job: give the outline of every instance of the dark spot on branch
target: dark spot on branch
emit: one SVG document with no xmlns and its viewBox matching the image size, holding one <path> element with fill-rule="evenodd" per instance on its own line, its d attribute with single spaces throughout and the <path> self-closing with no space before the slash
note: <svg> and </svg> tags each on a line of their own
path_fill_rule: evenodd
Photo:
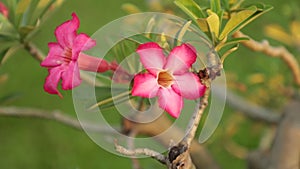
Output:
<svg viewBox="0 0 300 169">
<path fill-rule="evenodd" d="M 172 148 L 170 149 L 168 154 L 168 158 L 171 163 L 181 154 L 185 152 L 187 150 L 187 146 L 182 144 L 180 144 L 177 146 L 170 147 Z M 180 163 L 179 165 L 181 165 Z"/>
</svg>

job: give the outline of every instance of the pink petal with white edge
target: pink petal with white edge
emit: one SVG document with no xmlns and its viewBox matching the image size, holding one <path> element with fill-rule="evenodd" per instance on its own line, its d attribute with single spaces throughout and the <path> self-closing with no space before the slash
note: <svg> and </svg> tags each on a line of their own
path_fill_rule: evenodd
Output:
<svg viewBox="0 0 300 169">
<path fill-rule="evenodd" d="M 193 73 L 192 73 L 189 72 L 182 75 L 174 75 L 175 81 L 175 82 L 172 86 L 172 87 L 174 90 L 175 91 L 183 97 L 187 99 L 191 99 L 192 100 L 197 99 L 204 95 L 204 93 L 206 89 L 205 85 L 201 84 L 200 79 Z"/>
<path fill-rule="evenodd" d="M 134 80 L 133 88 L 132 91 L 132 95 L 134 96 L 138 96 L 146 98 L 152 98 L 156 96 L 158 91 L 159 87 L 157 83 L 156 77 L 151 74 L 147 73 L 143 74 L 139 74 L 135 75 Z"/>
<path fill-rule="evenodd" d="M 66 68 L 66 69 L 62 74 L 62 89 L 67 90 L 73 89 L 74 88 L 80 85 L 81 81 L 80 74 L 78 66 L 79 65 L 75 62 L 70 62 L 70 63 Z"/>
<path fill-rule="evenodd" d="M 63 59 L 63 58 L 62 54 L 63 56 L 64 51 L 58 43 L 48 43 L 49 51 L 49 52 L 46 58 L 42 61 L 41 66 L 50 68 L 53 67 L 58 66 L 65 62 Z"/>
<path fill-rule="evenodd" d="M 48 71 L 49 73 L 45 81 L 44 88 L 45 91 L 51 94 L 57 94 L 61 97 L 62 97 L 61 93 L 57 90 L 57 87 L 62 74 L 63 70 L 61 67 L 57 67 L 55 68 L 49 69 Z"/>
<path fill-rule="evenodd" d="M 96 46 L 96 41 L 92 39 L 87 35 L 83 33 L 82 33 L 78 35 L 77 35 L 73 43 L 72 52 L 72 59 L 75 60 L 77 59 L 80 52 L 86 50 L 87 50 L 95 46 Z"/>
<path fill-rule="evenodd" d="M 163 109 L 172 116 L 176 118 L 178 118 L 181 112 L 183 105 L 183 101 L 182 97 L 175 92 L 172 88 L 160 88 L 158 92 L 158 97 L 159 107 Z"/>
<path fill-rule="evenodd" d="M 56 28 L 55 33 L 56 38 L 59 44 L 64 48 L 69 47 L 67 48 L 72 48 L 73 42 L 77 34 L 78 33 L 76 33 L 79 27 L 80 23 L 80 22 L 76 14 L 74 13 L 72 13 L 72 19 L 65 22 Z"/>
<path fill-rule="evenodd" d="M 161 47 L 156 43 L 152 42 L 147 42 L 149 43 L 142 44 L 138 47 L 136 51 L 140 56 L 141 61 L 143 65 L 151 74 L 156 75 L 159 70 L 161 70 L 166 62 L 166 59 L 163 53 L 163 51 Z"/>
<path fill-rule="evenodd" d="M 182 74 L 188 71 L 189 67 L 190 69 L 192 65 L 196 60 L 197 57 L 196 52 L 196 51 L 193 46 L 192 46 L 188 44 L 183 44 L 180 46 L 178 46 L 174 48 L 173 49 L 170 53 L 167 59 L 167 62 L 164 68 L 172 72 L 174 73 L 172 74 Z"/>
</svg>

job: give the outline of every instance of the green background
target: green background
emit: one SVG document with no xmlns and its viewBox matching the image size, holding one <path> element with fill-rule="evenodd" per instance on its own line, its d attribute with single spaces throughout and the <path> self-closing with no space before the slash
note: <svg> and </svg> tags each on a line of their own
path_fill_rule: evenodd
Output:
<svg viewBox="0 0 300 169">
<path fill-rule="evenodd" d="M 0 169 L 17 169 L 21 168 L 40 169 L 98 169 L 131 168 L 131 163 L 130 159 L 114 155 L 102 149 L 97 145 L 84 133 L 51 121 L 21 118 L 0 117 Z M 0 75 L 7 74 L 9 78 L 7 82 L 0 85 L 0 97 L 4 96 L 14 94 L 14 97 L 2 104 L 9 106 L 14 106 L 33 107 L 51 110 L 60 109 L 67 114 L 75 117 L 76 115 L 73 108 L 71 91 L 63 91 L 64 98 L 60 99 L 58 96 L 46 94 L 43 90 L 43 86 L 44 80 L 47 74 L 47 70 L 40 67 L 38 62 L 31 57 L 25 50 L 18 50 L 5 64 L 0 67 Z M 69 0 L 64 3 L 62 7 L 43 24 L 41 30 L 35 38 L 34 42 L 42 51 L 47 52 L 47 43 L 56 40 L 53 33 L 56 26 L 71 18 L 71 13 L 76 12 L 81 21 L 79 32 L 84 32 L 90 35 L 107 23 L 127 14 L 121 10 L 121 5 L 126 2 L 130 2 L 141 5 L 143 10 L 145 6 L 142 0 L 137 1 L 131 0 L 111 0 L 107 1 L 99 0 L 87 0 L 75 1 Z M 292 77 L 287 72 L 288 70 L 279 59 L 272 59 L 261 54 L 254 53 L 242 47 L 240 50 L 229 57 L 225 64 L 225 71 L 235 75 L 240 83 L 247 85 L 247 75 L 254 73 L 262 73 L 271 77 L 279 73 L 286 74 L 288 83 Z M 225 137 L 224 132 L 237 112 L 227 107 L 219 127 L 217 131 L 207 144 L 217 161 L 225 168 L 237 169 L 246 168 L 246 164 L 245 160 L 237 158 L 225 150 L 222 142 Z M 290 13 L 294 10 L 285 5 L 281 5 L 291 2 L 297 3 L 291 0 L 272 0 L 264 0 L 263 2 L 274 6 L 275 8 L 270 12 L 264 15 L 244 29 L 244 32 L 259 40 L 263 38 L 263 25 L 271 23 L 276 23 L 288 26 Z M 238 131 L 231 139 L 250 150 L 255 149 L 258 145 L 258 141 L 266 127 L 262 124 L 244 118 L 237 129 Z M 143 159 L 141 162 L 144 168 L 164 168 L 159 163 L 151 159 Z M 267 87 L 263 85 L 251 86 L 243 95 L 250 98 L 249 94 L 259 88 Z M 271 103 L 267 106 L 274 107 L 279 107 Z M 274 44 L 279 44 L 278 42 L 270 41 Z"/>
</svg>

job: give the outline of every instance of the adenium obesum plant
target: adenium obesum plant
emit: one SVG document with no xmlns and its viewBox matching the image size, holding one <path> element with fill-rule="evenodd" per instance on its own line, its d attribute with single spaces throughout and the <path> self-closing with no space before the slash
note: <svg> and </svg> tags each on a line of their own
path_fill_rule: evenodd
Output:
<svg viewBox="0 0 300 169">
<path fill-rule="evenodd" d="M 56 28 L 55 33 L 56 38 L 58 42 L 50 42 L 48 45 L 49 49 L 49 53 L 45 59 L 41 64 L 41 66 L 48 68 L 49 75 L 47 77 L 45 81 L 44 88 L 45 91 L 51 94 L 57 94 L 62 97 L 61 93 L 58 91 L 57 87 L 60 80 L 62 80 L 62 90 L 68 90 L 72 89 L 77 86 L 81 83 L 80 73 L 79 69 L 84 70 L 96 72 L 104 72 L 110 70 L 110 66 L 108 62 L 102 59 L 90 56 L 81 52 L 91 48 L 96 45 L 96 41 L 92 39 L 87 35 L 83 33 L 77 34 L 80 23 L 79 19 L 75 13 L 72 14 L 72 19 L 65 22 Z"/>
<path fill-rule="evenodd" d="M 148 98 L 158 97 L 159 106 L 167 112 L 172 116 L 176 118 L 179 116 L 181 111 L 183 107 L 183 98 L 189 99 L 193 100 L 203 96 L 206 89 L 205 85 L 201 84 L 199 77 L 193 73 L 189 71 L 192 65 L 196 60 L 197 56 L 196 51 L 192 45 L 188 44 L 183 44 L 174 48 L 170 53 L 168 57 L 165 57 L 163 50 L 158 44 L 153 42 L 148 42 L 150 43 L 141 44 L 138 48 L 136 52 L 140 55 L 141 62 L 148 72 L 135 75 L 132 93 L 133 96 L 138 96 Z"/>
<path fill-rule="evenodd" d="M 134 82 L 132 91 L 132 95 L 148 98 L 158 97 L 159 106 L 175 118 L 179 116 L 183 106 L 183 98 L 194 100 L 200 98 L 204 93 L 206 89 L 205 85 L 201 84 L 199 77 L 195 74 L 189 71 L 192 65 L 196 60 L 197 56 L 195 48 L 189 44 L 183 44 L 174 48 L 170 53 L 168 57 L 165 56 L 163 50 L 157 43 L 149 42 L 139 46 L 136 51 L 140 56 L 141 62 L 148 72 L 138 74 L 134 76 Z M 99 72 L 104 72 L 109 70 L 116 71 L 119 64 L 113 62 L 110 64 L 105 60 L 82 53 L 82 52 L 96 46 L 96 41 L 92 39 L 87 35 L 83 33 L 77 34 L 80 23 L 77 15 L 73 12 L 72 19 L 65 22 L 56 28 L 55 33 L 57 41 L 48 43 L 49 52 L 46 58 L 40 65 L 47 68 L 49 73 L 45 81 L 44 90 L 51 94 L 56 94 L 63 97 L 57 88 L 60 81 L 62 81 L 61 85 L 63 90 L 69 90 L 80 85 L 81 81 L 80 74 L 80 70 Z"/>
</svg>

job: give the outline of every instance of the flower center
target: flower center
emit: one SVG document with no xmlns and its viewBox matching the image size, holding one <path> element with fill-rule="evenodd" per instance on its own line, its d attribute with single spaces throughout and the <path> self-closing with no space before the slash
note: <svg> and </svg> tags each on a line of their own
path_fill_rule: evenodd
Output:
<svg viewBox="0 0 300 169">
<path fill-rule="evenodd" d="M 162 71 L 164 72 L 159 72 L 158 77 L 158 81 L 157 79 L 158 84 L 166 88 L 170 86 L 173 82 L 173 77 L 166 71 Z"/>
<path fill-rule="evenodd" d="M 70 62 L 72 59 L 72 49 L 68 48 L 66 49 L 65 50 L 63 56 L 65 62 Z"/>
</svg>

